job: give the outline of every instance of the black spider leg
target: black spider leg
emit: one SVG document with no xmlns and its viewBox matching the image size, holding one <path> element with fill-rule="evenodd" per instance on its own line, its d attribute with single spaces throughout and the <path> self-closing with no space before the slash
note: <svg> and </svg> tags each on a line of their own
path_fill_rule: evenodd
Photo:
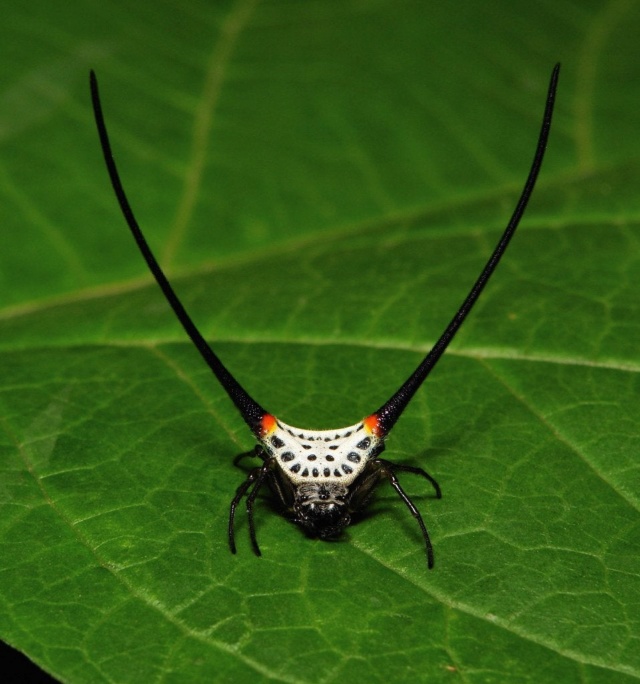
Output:
<svg viewBox="0 0 640 684">
<path fill-rule="evenodd" d="M 398 471 L 407 472 L 418 475 L 428 480 L 434 488 L 437 500 L 442 498 L 440 486 L 434 478 L 422 468 L 400 464 L 395 463 L 381 459 L 377 459 L 381 462 L 392 467 L 393 469 Z"/>
<path fill-rule="evenodd" d="M 491 276 L 505 251 L 523 215 L 534 188 L 542 163 L 547 144 L 551 124 L 560 65 L 556 64 L 552 72 L 547 94 L 546 105 L 534 158 L 522 192 L 512 216 L 496 247 L 466 298 L 441 336 L 414 372 L 389 400 L 375 412 L 382 435 L 387 434 L 443 354 L 468 315 Z"/>
<path fill-rule="evenodd" d="M 103 154 L 113 188 L 125 219 L 142 254 L 150 270 L 175 314 L 195 346 L 216 377 L 228 394 L 253 432 L 259 434 L 262 419 L 266 412 L 244 389 L 223 364 L 200 333 L 171 286 L 150 248 L 137 222 L 125 193 L 113 156 L 100 101 L 97 79 L 92 69 L 90 75 L 90 84 L 93 109 Z"/>
<path fill-rule="evenodd" d="M 254 486 L 247 498 L 246 506 L 249 519 L 249 526 L 251 542 L 254 552 L 257 556 L 262 556 L 257 542 L 253 517 L 253 503 L 270 469 L 270 463 L 265 463 L 264 465 L 251 470 L 246 479 L 238 488 L 230 506 L 228 533 L 229 545 L 232 554 L 236 554 L 235 535 L 234 525 L 236 508 L 253 483 Z"/>
<path fill-rule="evenodd" d="M 396 470 L 410 472 L 424 476 L 431 482 L 436 492 L 437 498 L 441 498 L 440 488 L 432 477 L 420 469 L 409 466 L 402 466 L 383 459 L 376 459 L 382 466 L 379 472 L 383 476 L 389 481 L 391 485 L 403 501 L 419 525 L 424 539 L 426 549 L 428 568 L 432 569 L 434 565 L 434 556 L 432 544 L 426 527 L 422 517 L 419 511 L 405 492 L 401 486 L 395 474 Z"/>
<path fill-rule="evenodd" d="M 260 444 L 256 444 L 253 449 L 247 452 L 241 453 L 234 457 L 233 461 L 233 465 L 240 468 L 240 462 L 246 458 L 251 458 L 258 457 L 265 461 L 265 453 L 264 449 Z"/>
<path fill-rule="evenodd" d="M 261 552 L 258 545 L 256 535 L 253 511 L 253 505 L 259 491 L 264 483 L 265 479 L 268 474 L 270 469 L 268 464 L 266 464 L 260 468 L 260 471 L 253 488 L 247 497 L 246 506 L 248 517 L 250 538 L 253 550 L 256 556 L 261 556 Z"/>
</svg>

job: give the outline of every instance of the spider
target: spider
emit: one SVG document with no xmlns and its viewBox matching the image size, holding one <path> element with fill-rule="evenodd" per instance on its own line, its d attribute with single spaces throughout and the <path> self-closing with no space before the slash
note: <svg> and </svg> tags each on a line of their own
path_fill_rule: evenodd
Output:
<svg viewBox="0 0 640 684">
<path fill-rule="evenodd" d="M 388 481 L 418 523 L 425 544 L 428 568 L 434 565 L 433 547 L 422 516 L 400 484 L 397 473 L 410 473 L 425 478 L 432 486 L 437 498 L 441 498 L 441 490 L 435 479 L 421 468 L 392 462 L 381 457 L 385 447 L 385 439 L 410 401 L 437 363 L 470 312 L 505 251 L 525 211 L 541 167 L 549 135 L 560 67 L 558 63 L 552 71 L 541 128 L 531 168 L 512 216 L 492 254 L 465 299 L 436 343 L 412 374 L 380 408 L 355 424 L 345 428 L 318 431 L 292 427 L 268 412 L 247 393 L 201 335 L 167 279 L 139 227 L 127 198 L 114 160 L 102 110 L 95 72 L 90 72 L 90 87 L 95 118 L 103 155 L 114 191 L 127 224 L 150 270 L 185 331 L 237 408 L 258 442 L 253 452 L 239 455 L 233 463 L 248 455 L 256 456 L 262 464 L 252 468 L 231 502 L 228 527 L 228 541 L 232 553 L 236 553 L 234 526 L 236 509 L 245 495 L 251 545 L 256 555 L 261 555 L 257 540 L 254 519 L 254 502 L 265 482 L 281 505 L 285 515 L 311 535 L 327 540 L 336 538 L 367 505 L 376 487 L 384 480 Z"/>
</svg>

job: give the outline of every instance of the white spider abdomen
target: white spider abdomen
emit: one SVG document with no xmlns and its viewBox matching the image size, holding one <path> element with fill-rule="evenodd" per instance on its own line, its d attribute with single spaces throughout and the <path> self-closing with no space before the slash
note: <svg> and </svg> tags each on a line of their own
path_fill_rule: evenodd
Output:
<svg viewBox="0 0 640 684">
<path fill-rule="evenodd" d="M 382 439 L 375 434 L 375 422 L 368 418 L 354 425 L 336 430 L 311 431 L 292 427 L 270 416 L 270 420 L 264 421 L 265 427 L 261 441 L 270 455 L 276 459 L 279 466 L 290 481 L 297 485 L 312 481 L 336 482 L 347 487 L 357 478 L 369 460 L 379 452 Z"/>
</svg>

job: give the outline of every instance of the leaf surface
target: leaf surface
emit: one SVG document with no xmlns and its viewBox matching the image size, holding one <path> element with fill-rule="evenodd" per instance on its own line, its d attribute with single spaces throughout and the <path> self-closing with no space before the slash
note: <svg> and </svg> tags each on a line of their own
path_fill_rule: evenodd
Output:
<svg viewBox="0 0 640 684">
<path fill-rule="evenodd" d="M 633 682 L 640 676 L 639 356 L 640 275 L 638 94 L 640 12 L 634 3 L 458 3 L 457 9 L 406 2 L 331 2 L 110 3 L 109 8 L 77 0 L 63 8 L 40 2 L 11 6 L 0 32 L 8 55 L 0 86 L 0 216 L 2 223 L 0 337 L 0 636 L 63 682 L 279 681 L 284 682 Z M 257 527 L 263 558 L 251 554 L 244 511 L 237 518 L 238 555 L 228 553 L 226 530 L 229 502 L 245 474 L 232 466 L 234 455 L 252 448 L 251 435 L 186 338 L 145 268 L 117 208 L 101 159 L 88 95 L 88 68 L 96 69 L 116 158 L 139 221 L 198 326 L 239 380 L 261 404 L 290 424 L 317 429 L 346 426 L 379 407 L 419 362 L 461 303 L 509 218 L 534 152 L 549 74 L 555 61 L 563 62 L 557 110 L 545 165 L 525 219 L 494 278 L 446 356 L 407 410 L 388 441 L 388 459 L 426 468 L 444 489 L 439 502 L 422 480 L 405 475 L 402 484 L 424 515 L 435 547 L 436 567 L 428 572 L 419 528 L 390 488 L 381 487 L 367 515 L 334 544 L 308 539 L 276 512 L 266 493 L 257 502 Z"/>
</svg>

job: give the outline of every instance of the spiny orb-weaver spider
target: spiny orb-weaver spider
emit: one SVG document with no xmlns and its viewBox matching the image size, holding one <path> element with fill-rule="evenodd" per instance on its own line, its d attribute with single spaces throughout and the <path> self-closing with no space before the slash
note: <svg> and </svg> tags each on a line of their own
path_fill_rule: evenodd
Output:
<svg viewBox="0 0 640 684">
<path fill-rule="evenodd" d="M 543 159 L 550 129 L 560 65 L 556 64 L 551 76 L 541 128 L 533 161 L 522 192 L 512 216 L 492 254 L 464 301 L 439 339 L 413 373 L 391 398 L 376 411 L 354 425 L 336 430 L 303 430 L 289 426 L 268 412 L 249 395 L 220 360 L 198 330 L 171 286 L 147 243 L 135 218 L 125 193 L 114 161 L 101 107 L 96 76 L 91 70 L 90 83 L 93 108 L 106 167 L 123 215 L 147 264 L 171 307 L 193 343 L 237 408 L 259 443 L 253 453 L 239 455 L 234 462 L 247 455 L 257 456 L 263 464 L 252 469 L 237 490 L 230 507 L 228 537 L 231 550 L 235 554 L 234 522 L 236 509 L 245 494 L 251 544 L 256 555 L 261 555 L 257 541 L 253 513 L 255 499 L 265 482 L 283 506 L 285 514 L 311 535 L 326 539 L 336 538 L 351 522 L 352 515 L 361 511 L 368 503 L 377 485 L 386 478 L 419 524 L 426 548 L 428 567 L 433 568 L 433 549 L 423 518 L 398 481 L 396 472 L 407 472 L 422 476 L 430 482 L 438 499 L 442 495 L 437 482 L 421 468 L 394 463 L 379 457 L 385 448 L 385 439 L 411 399 L 435 366 L 474 305 L 506 249 L 521 219 L 533 190 Z"/>
</svg>

